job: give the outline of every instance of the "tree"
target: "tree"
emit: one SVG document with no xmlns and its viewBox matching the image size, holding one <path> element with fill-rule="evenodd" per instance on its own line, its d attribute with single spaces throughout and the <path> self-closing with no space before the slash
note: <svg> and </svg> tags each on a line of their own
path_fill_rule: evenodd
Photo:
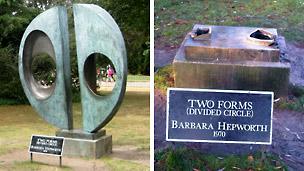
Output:
<svg viewBox="0 0 304 171">
<path fill-rule="evenodd" d="M 0 47 L 3 47 L 12 46 L 15 52 L 18 50 L 20 41 L 22 37 L 24 31 L 27 26 L 30 22 L 39 12 L 39 10 L 33 8 L 29 8 L 25 6 L 22 0 L 0 0 L 0 4 L 1 8 L 0 13 Z"/>
<path fill-rule="evenodd" d="M 18 101 L 23 102 L 27 101 L 24 93 L 19 79 L 17 59 L 20 40 L 21 40 L 23 33 L 27 26 L 33 18 L 40 12 L 36 9 L 31 8 L 27 8 L 24 4 L 22 0 L 0 0 L 0 4 L 1 8 L 0 13 L 0 74 L 0 98 L 13 99 Z"/>
<path fill-rule="evenodd" d="M 118 24 L 122 31 L 125 39 L 128 55 L 128 68 L 130 73 L 135 74 L 149 74 L 150 52 L 148 49 L 150 48 L 149 43 L 150 24 L 149 11 L 150 7 L 149 0 L 127 0 L 129 1 L 121 0 L 108 0 L 100 1 L 90 1 L 96 3 L 107 10 L 111 14 Z"/>
</svg>

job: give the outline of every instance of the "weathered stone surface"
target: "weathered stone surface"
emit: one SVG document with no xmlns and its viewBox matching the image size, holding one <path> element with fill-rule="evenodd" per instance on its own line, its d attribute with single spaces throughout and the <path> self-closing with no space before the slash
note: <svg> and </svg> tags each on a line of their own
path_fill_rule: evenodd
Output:
<svg viewBox="0 0 304 171">
<path fill-rule="evenodd" d="M 70 69 L 69 46 L 67 15 L 66 9 L 63 7 L 54 7 L 38 15 L 30 24 L 25 31 L 21 41 L 19 52 L 19 59 L 18 59 L 20 79 L 25 93 L 31 104 L 40 115 L 48 122 L 62 129 L 72 129 L 71 95 L 70 82 L 71 78 Z M 33 57 L 40 53 L 46 53 L 52 57 L 56 63 L 56 82 L 50 87 L 44 87 L 35 81 L 31 69 L 31 64 Z"/>
<path fill-rule="evenodd" d="M 217 61 L 229 61 L 227 62 L 236 61 L 242 61 L 247 60 L 256 61 L 279 62 L 280 50 L 275 46 L 270 46 L 260 45 L 253 42 L 249 40 L 249 34 L 258 29 L 253 27 L 243 27 L 221 26 L 211 26 L 205 25 L 202 27 L 210 27 L 212 30 L 211 38 L 203 41 L 199 40 L 193 40 L 188 33 L 187 37 L 186 35 L 184 46 L 185 46 L 185 54 L 186 59 L 190 60 L 210 62 Z M 275 36 L 277 36 L 277 33 L 276 29 L 268 28 L 263 28 L 263 30 L 271 33 Z M 195 25 L 193 30 L 196 30 L 200 25 Z"/>
<path fill-rule="evenodd" d="M 74 138 L 65 138 L 64 142 L 63 153 L 64 156 L 71 156 L 82 157 L 95 158 L 99 158 L 104 155 L 109 154 L 112 152 L 112 136 L 110 135 L 105 135 L 95 140 L 80 139 Z"/>
<path fill-rule="evenodd" d="M 77 50 L 78 66 L 80 86 L 82 101 L 83 125 L 83 129 L 88 132 L 95 132 L 107 124 L 116 113 L 122 101 L 125 92 L 127 72 L 127 63 L 126 52 L 123 37 L 117 25 L 111 16 L 103 9 L 96 5 L 82 4 L 73 5 L 76 40 Z M 95 68 L 94 62 L 89 62 L 91 66 L 84 67 L 86 61 L 90 55 L 96 53 L 100 53 L 108 57 L 112 62 L 116 70 L 117 78 L 115 85 L 111 94 L 107 96 L 98 96 L 89 85 L 93 82 L 90 78 L 86 78 L 86 72 L 84 68 Z M 94 77 L 96 71 L 94 69 Z"/>
<path fill-rule="evenodd" d="M 192 88 L 199 88 L 222 89 L 245 90 L 274 91 L 276 97 L 287 95 L 289 81 L 290 63 L 275 62 L 255 61 L 246 60 L 240 61 L 214 61 L 210 62 L 198 61 L 186 59 L 184 41 L 177 53 L 173 62 L 175 78 L 175 87 Z"/>
<path fill-rule="evenodd" d="M 82 130 L 78 129 L 74 129 L 72 130 L 60 130 L 56 131 L 56 136 L 60 137 L 73 138 L 80 139 L 95 140 L 105 135 L 106 135 L 106 130 L 102 129 L 95 133 L 91 133 L 85 132 Z"/>
<path fill-rule="evenodd" d="M 89 133 L 79 129 L 76 129 L 72 130 L 60 130 L 56 131 L 56 136 L 60 137 L 64 137 L 65 139 L 63 150 L 63 155 L 66 156 L 84 157 L 95 158 L 99 158 L 104 155 L 108 154 L 112 152 L 112 136 L 110 135 L 106 135 L 106 131 L 103 129 L 95 133 Z"/>
</svg>

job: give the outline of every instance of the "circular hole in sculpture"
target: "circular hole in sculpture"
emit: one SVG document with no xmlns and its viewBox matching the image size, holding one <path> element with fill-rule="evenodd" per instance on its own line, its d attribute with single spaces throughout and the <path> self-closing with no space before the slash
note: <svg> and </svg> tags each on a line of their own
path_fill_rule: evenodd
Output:
<svg viewBox="0 0 304 171">
<path fill-rule="evenodd" d="M 31 71 L 34 78 L 36 82 L 37 83 L 43 87 L 47 88 L 52 86 L 55 82 L 56 78 L 56 64 L 53 58 L 46 53 L 39 53 L 33 57 L 31 65 Z"/>
<path fill-rule="evenodd" d="M 55 53 L 53 45 L 48 35 L 43 32 L 39 30 L 33 30 L 27 37 L 24 44 L 22 56 L 22 64 L 24 79 L 26 86 L 35 98 L 39 100 L 43 100 L 46 99 L 52 95 L 55 89 L 56 70 L 56 66 Z"/>
<path fill-rule="evenodd" d="M 89 56 L 86 60 L 84 66 L 84 75 L 89 88 L 97 95 L 101 96 L 105 96 L 111 94 L 114 87 L 117 79 L 116 71 L 113 64 L 109 58 L 102 54 L 98 53 L 94 53 Z"/>
</svg>

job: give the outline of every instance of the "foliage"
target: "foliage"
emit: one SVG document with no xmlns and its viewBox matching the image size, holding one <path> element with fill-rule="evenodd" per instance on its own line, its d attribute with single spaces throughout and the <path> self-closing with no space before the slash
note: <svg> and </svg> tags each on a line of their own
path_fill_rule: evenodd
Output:
<svg viewBox="0 0 304 171">
<path fill-rule="evenodd" d="M 168 87 L 174 87 L 174 79 L 173 66 L 171 65 L 169 65 L 159 69 L 156 73 L 154 77 L 155 83 L 155 89 L 159 89 L 164 93 L 166 93 Z"/>
<path fill-rule="evenodd" d="M 32 8 L 28 8 L 24 5 L 22 0 L 0 0 L 0 4 L 1 8 L 0 13 L 0 47 L 5 47 L 9 46 L 13 49 L 15 54 L 17 52 L 19 48 L 19 44 L 25 29 L 31 20 L 37 15 L 39 11 L 36 9 Z"/>
<path fill-rule="evenodd" d="M 31 67 L 34 79 L 39 83 L 44 86 L 48 86 L 52 85 L 53 82 L 54 84 L 56 77 L 56 65 L 54 60 L 49 55 L 42 53 L 43 54 L 39 54 L 33 57 L 32 65 Z"/>
<path fill-rule="evenodd" d="M 219 157 L 214 155 L 203 154 L 194 150 L 185 148 L 179 148 L 175 149 L 169 148 L 155 152 L 155 170 L 167 170 L 169 171 L 174 170 L 178 171 L 185 170 L 198 170 L 202 171 L 213 170 L 265 170 L 286 170 L 286 166 L 278 157 L 273 155 L 268 152 L 263 160 L 261 152 L 258 152 L 252 155 L 228 155 Z"/>
<path fill-rule="evenodd" d="M 150 60 L 149 55 L 149 51 L 145 51 L 150 48 L 149 44 L 146 42 L 149 42 L 149 8 L 150 10 L 149 0 L 131 0 L 127 1 L 123 0 L 118 0 L 114 1 L 110 0 L 103 1 L 90 1 L 97 4 L 109 11 L 109 12 L 113 17 L 116 21 L 121 29 L 126 42 L 126 46 L 128 55 L 128 69 L 131 74 L 149 74 L 149 64 Z"/>
<path fill-rule="evenodd" d="M 302 112 L 304 111 L 304 89 L 303 87 L 293 86 L 292 85 L 289 87 L 290 93 L 289 91 L 289 96 L 285 97 L 282 97 L 276 105 L 279 108 L 283 109 L 287 109 L 295 111 Z"/>
<path fill-rule="evenodd" d="M 150 0 L 131 0 L 127 1 L 123 0 L 115 0 L 117 1 L 107 0 L 102 1 L 96 0 L 77 0 L 72 3 L 89 3 L 99 5 L 110 13 L 118 24 L 123 34 L 125 41 L 127 50 L 128 60 L 128 65 L 129 73 L 134 74 L 149 74 L 149 64 L 150 60 L 149 55 L 149 44 L 146 42 L 149 42 L 149 4 Z M 48 0 L 30 0 L 28 5 L 39 8 L 42 10 L 44 10 L 56 5 L 63 5 L 67 6 L 71 5 L 71 1 L 56 0 L 52 2 Z M 76 56 L 75 49 L 76 51 L 75 44 L 73 25 L 72 11 L 69 11 L 69 24 L 70 28 L 69 30 L 71 38 L 70 36 L 71 55 L 73 59 L 74 54 Z M 72 68 L 77 67 L 72 64 Z"/>
<path fill-rule="evenodd" d="M 27 100 L 23 91 L 19 77 L 17 63 L 17 58 L 14 54 L 13 49 L 9 47 L 5 47 L 7 48 L 0 48 L 0 91 L 0 98 L 1 98 L 3 102 L 11 104 L 18 103 L 22 103 L 27 102 Z"/>
<path fill-rule="evenodd" d="M 34 16 L 38 14 L 38 9 L 29 8 L 25 7 L 22 0 L 0 0 L 0 4 L 1 8 L 0 13 L 0 74 L 0 97 L 2 102 L 8 104 L 23 103 L 28 102 L 23 91 L 19 78 L 17 62 L 17 55 L 19 47 L 20 40 L 25 29 Z"/>
</svg>

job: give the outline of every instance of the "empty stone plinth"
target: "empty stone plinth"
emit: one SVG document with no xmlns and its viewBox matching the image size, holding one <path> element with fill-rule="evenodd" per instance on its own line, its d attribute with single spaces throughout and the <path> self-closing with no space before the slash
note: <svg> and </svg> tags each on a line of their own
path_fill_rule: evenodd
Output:
<svg viewBox="0 0 304 171">
<path fill-rule="evenodd" d="M 185 46 L 185 57 L 187 60 L 204 61 L 208 62 L 211 61 L 243 61 L 245 60 L 256 61 L 279 62 L 280 50 L 275 46 L 268 46 L 257 44 L 249 39 L 249 35 L 253 32 L 260 28 L 246 27 L 217 26 L 202 26 L 212 28 L 211 38 L 206 40 L 193 40 L 188 33 L 185 40 L 183 46 Z M 276 29 L 268 28 L 264 28 L 262 29 L 272 34 L 276 37 L 277 33 Z M 193 29 L 194 31 L 201 25 L 195 25 Z"/>
<path fill-rule="evenodd" d="M 273 91 L 276 97 L 287 95 L 288 89 L 290 68 L 290 64 L 279 62 L 280 52 L 277 47 L 257 45 L 248 41 L 245 33 L 249 34 L 259 28 L 237 27 L 215 26 L 208 26 L 212 28 L 212 32 L 211 39 L 202 41 L 193 40 L 188 34 L 182 44 L 177 53 L 173 62 L 175 82 L 175 87 L 188 88 L 228 89 L 237 90 Z M 267 31 L 277 35 L 276 29 L 266 29 Z M 244 39 L 240 37 L 244 35 Z"/>
<path fill-rule="evenodd" d="M 84 132 L 80 130 L 60 130 L 56 132 L 56 136 L 65 138 L 64 140 L 63 155 L 66 156 L 82 157 L 95 158 L 99 158 L 104 155 L 109 154 L 112 152 L 112 136 L 110 135 L 106 135 L 106 131 L 104 130 L 100 130 L 99 132 L 95 133 L 90 133 Z"/>
</svg>

